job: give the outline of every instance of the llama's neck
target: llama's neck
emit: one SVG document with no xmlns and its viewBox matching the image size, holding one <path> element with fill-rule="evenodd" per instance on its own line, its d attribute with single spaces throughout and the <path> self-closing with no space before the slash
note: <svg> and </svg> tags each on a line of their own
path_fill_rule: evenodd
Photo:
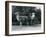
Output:
<svg viewBox="0 0 46 37">
<path fill-rule="evenodd" d="M 16 15 L 16 18 L 19 22 L 19 15 Z"/>
</svg>

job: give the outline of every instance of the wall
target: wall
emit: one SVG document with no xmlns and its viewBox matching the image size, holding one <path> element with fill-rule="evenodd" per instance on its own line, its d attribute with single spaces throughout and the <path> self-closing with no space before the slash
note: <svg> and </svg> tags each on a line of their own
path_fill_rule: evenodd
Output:
<svg viewBox="0 0 46 37">
<path fill-rule="evenodd" d="M 5 2 L 6 0 L 0 0 L 0 37 L 8 37 L 8 36 L 5 36 Z M 46 37 L 46 34 L 37 34 L 37 35 L 24 35 L 24 36 L 16 36 L 16 37 Z M 46 0 L 11 0 L 11 1 L 41 2 L 41 3 L 45 3 L 46 4 Z M 15 37 L 15 36 L 9 36 L 9 37 Z M 46 21 L 46 16 L 45 16 L 45 21 Z M 46 28 L 46 25 L 45 25 Z M 46 7 L 45 8 L 46 9 Z M 45 14 L 46 15 L 46 13 Z M 46 31 L 46 29 L 45 30 Z M 7 0 L 8 1 L 8 0 Z M 46 6 L 46 5 L 45 5 Z M 46 12 L 46 11 L 45 11 Z M 46 23 L 45 24 L 46 24 Z M 46 32 L 45 32 L 46 33 Z"/>
</svg>

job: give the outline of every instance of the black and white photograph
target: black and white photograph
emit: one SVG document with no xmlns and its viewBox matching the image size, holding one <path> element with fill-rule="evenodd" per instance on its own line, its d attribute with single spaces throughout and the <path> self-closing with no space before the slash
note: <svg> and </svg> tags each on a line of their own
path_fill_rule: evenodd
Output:
<svg viewBox="0 0 46 37">
<path fill-rule="evenodd" d="M 19 30 L 17 31 L 24 30 L 33 30 L 36 28 L 34 27 L 38 27 L 36 29 L 40 29 L 41 23 L 41 9 L 36 7 L 32 7 L 31 5 L 31 7 L 27 6 L 12 6 L 12 30 Z"/>
<path fill-rule="evenodd" d="M 27 3 L 21 2 L 22 3 L 18 2 L 13 2 L 15 3 L 11 2 L 13 3 L 9 3 L 9 13 L 8 11 L 9 15 L 9 34 L 28 34 L 31 33 L 29 34 L 37 33 L 35 34 L 40 33 L 44 33 L 44 3 L 29 3 L 25 2 Z"/>
</svg>

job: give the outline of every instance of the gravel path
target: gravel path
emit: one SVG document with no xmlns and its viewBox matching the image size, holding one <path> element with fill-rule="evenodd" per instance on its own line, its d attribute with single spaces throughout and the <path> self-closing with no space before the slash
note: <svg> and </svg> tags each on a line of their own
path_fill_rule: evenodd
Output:
<svg viewBox="0 0 46 37">
<path fill-rule="evenodd" d="M 17 26 L 13 25 L 12 28 L 13 31 L 17 31 L 24 30 L 39 30 L 40 28 L 40 24 L 36 25 L 30 26 Z"/>
</svg>

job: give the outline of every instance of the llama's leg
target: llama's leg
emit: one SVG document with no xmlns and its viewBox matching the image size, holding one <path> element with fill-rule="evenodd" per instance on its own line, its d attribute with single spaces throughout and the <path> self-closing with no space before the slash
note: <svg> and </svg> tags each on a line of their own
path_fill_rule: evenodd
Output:
<svg viewBox="0 0 46 37">
<path fill-rule="evenodd" d="M 29 26 L 29 22 L 27 22 L 27 26 Z"/>
<path fill-rule="evenodd" d="M 32 18 L 31 20 L 31 26 L 32 24 Z"/>
<path fill-rule="evenodd" d="M 20 26 L 22 26 L 22 22 L 20 22 Z"/>
</svg>

